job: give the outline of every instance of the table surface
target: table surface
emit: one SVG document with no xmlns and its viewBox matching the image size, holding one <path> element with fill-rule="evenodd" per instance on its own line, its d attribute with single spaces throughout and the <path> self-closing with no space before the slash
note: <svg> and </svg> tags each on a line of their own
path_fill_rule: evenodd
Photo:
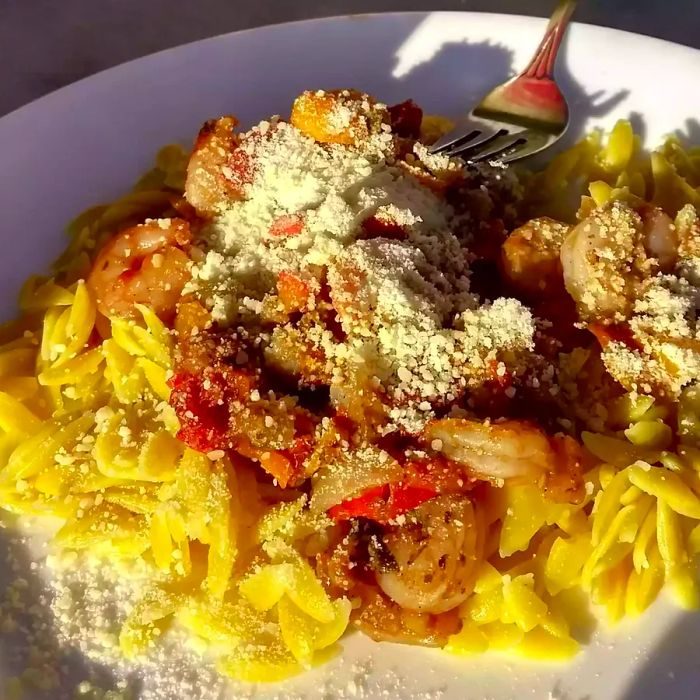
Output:
<svg viewBox="0 0 700 700">
<path fill-rule="evenodd" d="M 381 11 L 434 10 L 487 11 L 547 16 L 554 5 L 553 0 L 361 0 L 163 0 L 0 0 L 0 115 L 62 86 L 113 65 L 166 48 L 205 37 L 266 24 L 331 15 Z M 700 48 L 700 0 L 580 0 L 576 20 L 655 36 Z"/>
</svg>

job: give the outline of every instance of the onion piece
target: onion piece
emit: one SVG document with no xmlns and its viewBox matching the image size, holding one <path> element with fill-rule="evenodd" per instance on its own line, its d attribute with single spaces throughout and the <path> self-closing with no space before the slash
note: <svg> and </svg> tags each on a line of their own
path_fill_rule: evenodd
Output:
<svg viewBox="0 0 700 700">
<path fill-rule="evenodd" d="M 326 511 L 333 506 L 358 496 L 370 488 L 400 481 L 403 475 L 403 470 L 399 462 L 385 451 L 373 446 L 369 446 L 350 451 L 335 451 L 332 460 L 317 471 L 312 478 L 312 492 L 310 504 L 311 511 L 317 513 Z"/>
</svg>

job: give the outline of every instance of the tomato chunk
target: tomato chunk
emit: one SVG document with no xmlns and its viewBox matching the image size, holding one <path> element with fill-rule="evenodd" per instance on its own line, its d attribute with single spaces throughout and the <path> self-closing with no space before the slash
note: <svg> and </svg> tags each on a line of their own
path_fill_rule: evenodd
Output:
<svg viewBox="0 0 700 700">
<path fill-rule="evenodd" d="M 292 448 L 281 450 L 269 450 L 252 446 L 246 438 L 238 439 L 234 449 L 243 456 L 258 462 L 262 468 L 276 480 L 280 487 L 285 488 L 291 485 L 297 485 L 304 477 L 304 463 L 313 450 L 312 442 L 309 437 L 300 437 L 295 439 Z"/>
<path fill-rule="evenodd" d="M 186 372 L 175 374 L 170 381 L 171 392 L 170 403 L 174 408 L 181 425 L 177 437 L 193 449 L 202 452 L 230 448 L 228 403 L 248 397 L 254 386 L 254 379 L 245 372 L 231 368 L 215 369 L 206 367 L 200 375 Z"/>
<path fill-rule="evenodd" d="M 423 114 L 421 109 L 416 103 L 409 99 L 401 103 L 392 106 L 388 108 L 393 132 L 401 137 L 410 138 L 417 138 L 420 134 L 420 130 Z"/>
<path fill-rule="evenodd" d="M 298 235 L 303 231 L 304 225 L 304 220 L 302 215 L 296 214 L 290 214 L 281 216 L 274 220 L 271 225 L 269 231 L 270 235 L 278 237 L 290 237 Z"/>
<path fill-rule="evenodd" d="M 406 230 L 400 225 L 391 219 L 379 217 L 374 215 L 367 218 L 362 222 L 362 226 L 364 237 L 368 239 L 377 238 L 385 238 L 397 240 L 402 240 L 406 238 L 407 234 Z"/>
<path fill-rule="evenodd" d="M 631 349 L 641 349 L 640 344 L 634 336 L 629 326 L 623 323 L 606 325 L 598 323 L 590 323 L 588 328 L 598 341 L 603 349 L 611 342 L 619 342 Z"/>
<path fill-rule="evenodd" d="M 399 483 L 390 486 L 390 518 L 393 519 L 399 515 L 414 509 L 426 501 L 434 497 L 437 493 L 434 488 L 415 486 L 409 484 Z"/>
</svg>

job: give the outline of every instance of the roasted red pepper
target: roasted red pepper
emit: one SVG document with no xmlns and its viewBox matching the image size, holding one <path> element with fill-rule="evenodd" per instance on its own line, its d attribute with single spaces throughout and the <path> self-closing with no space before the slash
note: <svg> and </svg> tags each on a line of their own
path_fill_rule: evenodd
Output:
<svg viewBox="0 0 700 700">
<path fill-rule="evenodd" d="M 386 238 L 394 240 L 402 240 L 406 238 L 407 234 L 406 230 L 396 222 L 386 218 L 381 218 L 374 215 L 365 219 L 362 223 L 362 227 L 364 235 L 363 237 L 368 239 L 377 238 Z"/>
<path fill-rule="evenodd" d="M 436 490 L 402 483 L 396 484 L 388 484 L 369 489 L 357 498 L 351 499 L 329 509 L 328 513 L 331 518 L 337 521 L 360 517 L 364 517 L 382 523 L 394 520 L 399 516 L 415 508 L 436 495 Z"/>
<path fill-rule="evenodd" d="M 170 381 L 171 392 L 170 403 L 175 410 L 181 425 L 177 437 L 193 449 L 203 452 L 230 448 L 230 438 L 228 402 L 246 400 L 255 385 L 255 379 L 244 371 L 228 367 L 220 368 L 205 368 L 200 375 L 184 372 L 175 374 Z"/>
<path fill-rule="evenodd" d="M 604 348 L 611 342 L 618 342 L 633 350 L 641 350 L 641 345 L 634 336 L 631 329 L 628 324 L 624 323 L 606 325 L 598 323 L 592 323 L 587 326 L 591 333 L 596 337 L 602 348 Z"/>
<path fill-rule="evenodd" d="M 416 103 L 409 99 L 401 103 L 388 107 L 391 123 L 392 131 L 399 136 L 407 138 L 418 138 L 420 134 L 420 130 L 423 114 L 421 109 Z"/>
</svg>

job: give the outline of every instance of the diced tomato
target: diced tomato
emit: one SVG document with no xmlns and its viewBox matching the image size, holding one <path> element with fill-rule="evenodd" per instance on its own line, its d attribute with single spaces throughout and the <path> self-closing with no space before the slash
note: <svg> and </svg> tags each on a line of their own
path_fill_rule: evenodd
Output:
<svg viewBox="0 0 700 700">
<path fill-rule="evenodd" d="M 489 364 L 490 376 L 493 383 L 505 389 L 512 385 L 513 377 L 512 373 L 505 368 L 499 374 L 499 368 L 501 363 L 493 359 Z"/>
<path fill-rule="evenodd" d="M 283 452 L 290 462 L 292 469 L 292 474 L 297 477 L 303 474 L 304 470 L 304 464 L 313 451 L 314 445 L 314 441 L 313 436 L 296 437 L 293 446 Z"/>
<path fill-rule="evenodd" d="M 279 451 L 263 451 L 258 453 L 258 459 L 261 467 L 275 478 L 281 487 L 285 488 L 292 479 L 294 470 L 291 460 Z"/>
<path fill-rule="evenodd" d="M 270 235 L 278 237 L 290 237 L 298 235 L 303 231 L 304 223 L 303 216 L 298 214 L 282 215 L 272 222 L 269 231 Z"/>
<path fill-rule="evenodd" d="M 250 441 L 246 438 L 239 438 L 235 444 L 235 451 L 241 455 L 250 459 L 257 460 L 258 458 L 258 450 L 251 445 Z"/>
<path fill-rule="evenodd" d="M 180 343 L 189 338 L 194 331 L 195 334 L 209 327 L 212 321 L 210 312 L 198 301 L 190 300 L 180 302 L 174 324 L 174 327 L 180 338 Z"/>
<path fill-rule="evenodd" d="M 512 409 L 513 399 L 515 395 L 511 389 L 514 379 L 513 374 L 506 368 L 503 373 L 499 375 L 499 362 L 494 360 L 487 366 L 487 379 L 478 387 L 472 391 L 476 405 L 488 415 L 506 416 Z"/>
<path fill-rule="evenodd" d="M 308 309 L 312 293 L 311 283 L 310 279 L 306 279 L 300 274 L 284 271 L 279 273 L 277 284 L 279 299 L 287 312 L 302 311 Z"/>
<path fill-rule="evenodd" d="M 236 441 L 235 451 L 243 456 L 258 462 L 263 469 L 276 479 L 279 485 L 284 488 L 292 481 L 295 472 L 294 465 L 291 459 L 282 451 L 262 449 L 254 447 L 246 438 L 241 438 Z"/>
<path fill-rule="evenodd" d="M 230 440 L 229 431 L 229 402 L 247 398 L 254 387 L 254 378 L 242 371 L 227 367 L 222 369 L 206 368 L 200 375 L 186 372 L 176 374 L 170 381 L 171 392 L 170 403 L 173 407 L 180 422 L 180 428 L 177 437 L 195 450 L 202 452 L 207 452 L 218 449 L 228 449 Z"/>
<path fill-rule="evenodd" d="M 224 447 L 228 428 L 228 411 L 226 405 L 218 405 L 210 393 L 204 390 L 202 379 L 198 376 L 186 374 L 176 375 L 170 382 L 171 390 L 170 403 L 174 408 L 180 422 L 180 428 L 177 437 L 189 446 L 197 451 L 206 452 Z"/>
<path fill-rule="evenodd" d="M 410 99 L 392 106 L 388 108 L 393 132 L 399 136 L 407 138 L 418 138 L 423 115 L 421 108 Z"/>
<path fill-rule="evenodd" d="M 406 230 L 396 222 L 386 218 L 381 218 L 373 215 L 367 218 L 362 222 L 362 226 L 365 238 L 369 239 L 382 237 L 390 239 L 401 240 L 406 238 Z"/>
<path fill-rule="evenodd" d="M 611 342 L 619 342 L 631 349 L 640 349 L 640 344 L 634 336 L 628 324 L 614 324 L 606 325 L 599 323 L 590 323 L 588 328 L 598 341 L 603 349 Z"/>
<path fill-rule="evenodd" d="M 253 156 L 243 149 L 237 147 L 232 150 L 229 156 L 227 164 L 222 169 L 222 175 L 224 179 L 238 191 L 242 192 L 245 185 L 249 184 L 253 181 L 254 173 L 254 165 Z"/>
</svg>

